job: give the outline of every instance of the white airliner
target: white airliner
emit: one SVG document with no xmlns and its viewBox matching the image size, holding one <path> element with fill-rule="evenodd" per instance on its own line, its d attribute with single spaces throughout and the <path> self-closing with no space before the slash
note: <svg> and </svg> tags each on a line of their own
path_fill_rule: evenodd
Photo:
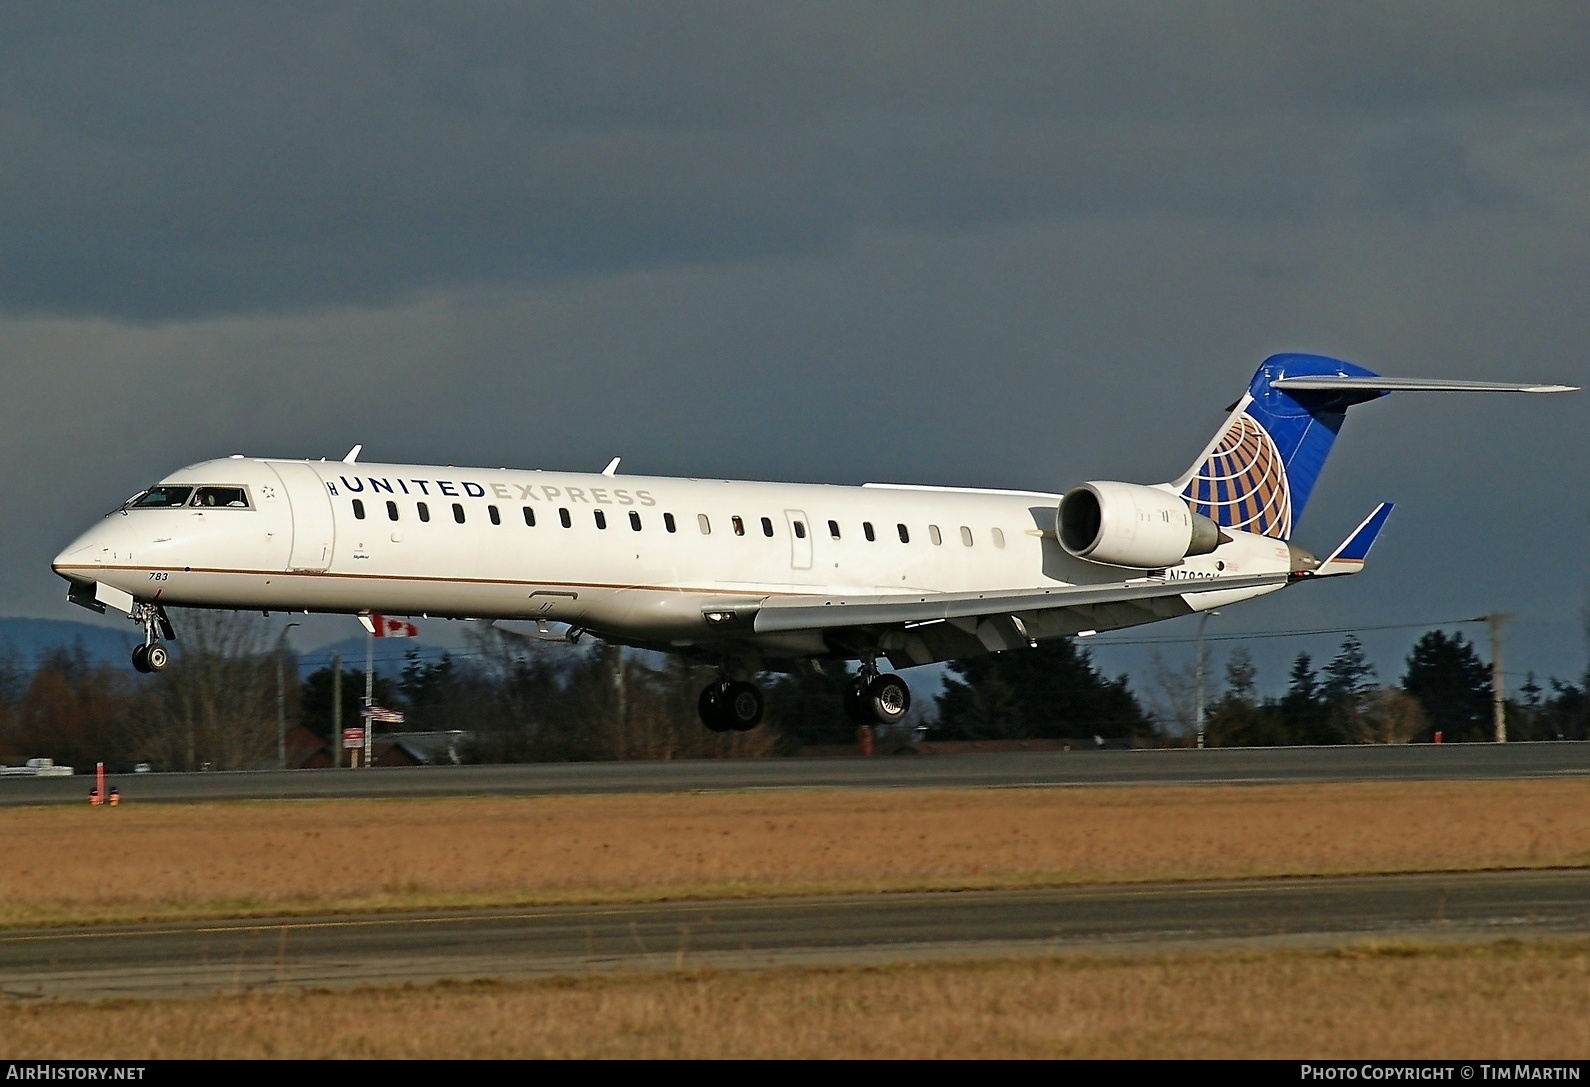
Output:
<svg viewBox="0 0 1590 1087">
<path fill-rule="evenodd" d="M 617 475 L 617 459 L 601 475 L 358 462 L 358 447 L 340 462 L 228 457 L 186 467 L 134 497 L 68 546 L 52 563 L 76 604 L 124 611 L 145 630 L 132 662 L 140 671 L 159 671 L 170 658 L 161 640 L 175 637 L 164 606 L 395 615 L 534 621 L 541 636 L 575 640 L 583 632 L 630 646 L 679 653 L 718 664 L 721 676 L 701 694 L 701 718 L 711 730 L 750 729 L 762 719 L 758 672 L 795 669 L 802 661 L 861 661 L 846 707 L 857 722 L 897 722 L 909 711 L 910 687 L 877 663 L 908 667 L 1168 619 L 1268 594 L 1291 583 L 1358 572 L 1391 507 L 1383 503 L 1323 561 L 1289 542 L 1348 408 L 1394 391 L 1571 391 L 1568 386 L 1391 379 L 1322 355 L 1283 354 L 1266 359 L 1212 441 L 1183 476 L 1166 484 L 1088 482 L 1061 493 L 883 485 L 845 487 Z"/>
</svg>

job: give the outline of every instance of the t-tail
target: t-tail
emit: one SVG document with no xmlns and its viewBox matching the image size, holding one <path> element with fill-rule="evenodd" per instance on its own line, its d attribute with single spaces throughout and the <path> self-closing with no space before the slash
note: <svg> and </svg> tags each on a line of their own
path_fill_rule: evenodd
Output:
<svg viewBox="0 0 1590 1087">
<path fill-rule="evenodd" d="M 1396 391 L 1515 392 L 1538 393 L 1572 391 L 1573 386 L 1388 378 L 1349 362 L 1318 355 L 1280 354 L 1267 358 L 1254 375 L 1244 396 L 1234 404 L 1224 425 L 1191 468 L 1171 484 L 1195 511 L 1221 527 L 1256 533 L 1288 542 L 1339 434 L 1349 408 Z"/>
</svg>

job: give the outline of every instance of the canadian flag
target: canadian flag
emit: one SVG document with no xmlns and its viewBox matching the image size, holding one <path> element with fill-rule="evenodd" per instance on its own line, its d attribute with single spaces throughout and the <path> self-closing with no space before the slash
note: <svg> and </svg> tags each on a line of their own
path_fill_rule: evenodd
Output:
<svg viewBox="0 0 1590 1087">
<path fill-rule="evenodd" d="M 417 637 L 419 632 L 417 625 L 408 621 L 386 617 L 378 614 L 371 614 L 370 620 L 373 636 L 377 638 L 410 638 Z"/>
</svg>

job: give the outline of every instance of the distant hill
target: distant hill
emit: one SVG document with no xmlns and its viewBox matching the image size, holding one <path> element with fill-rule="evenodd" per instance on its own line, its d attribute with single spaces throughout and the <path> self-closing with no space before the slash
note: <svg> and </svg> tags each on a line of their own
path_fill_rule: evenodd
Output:
<svg viewBox="0 0 1590 1087">
<path fill-rule="evenodd" d="M 90 660 L 124 664 L 139 638 L 138 628 L 129 622 L 123 629 L 64 620 L 21 618 L 0 618 L 0 654 L 16 654 L 31 668 L 42 654 L 58 648 L 71 648 L 80 641 Z"/>
</svg>

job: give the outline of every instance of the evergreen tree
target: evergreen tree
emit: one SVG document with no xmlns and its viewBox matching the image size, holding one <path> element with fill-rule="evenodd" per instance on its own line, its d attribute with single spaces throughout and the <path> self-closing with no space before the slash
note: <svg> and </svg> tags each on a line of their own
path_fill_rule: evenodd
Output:
<svg viewBox="0 0 1590 1087">
<path fill-rule="evenodd" d="M 1366 660 L 1360 640 L 1354 635 L 1349 634 L 1343 641 L 1337 654 L 1325 668 L 1325 677 L 1320 692 L 1324 699 L 1334 703 L 1346 699 L 1356 699 L 1373 689 L 1377 670 Z"/>
<path fill-rule="evenodd" d="M 1290 742 L 1307 744 L 1329 742 L 1333 739 L 1328 727 L 1326 702 L 1309 654 L 1301 651 L 1295 659 L 1290 671 L 1288 688 L 1278 707 Z"/>
<path fill-rule="evenodd" d="M 1245 647 L 1239 646 L 1231 652 L 1226 665 L 1226 698 L 1252 705 L 1257 702 L 1256 685 L 1257 672 L 1250 653 Z"/>
<path fill-rule="evenodd" d="M 1443 631 L 1433 630 L 1422 636 L 1410 652 L 1402 685 L 1404 690 L 1420 702 L 1427 719 L 1428 728 L 1422 739 L 1429 740 L 1435 731 L 1442 731 L 1447 742 L 1481 741 L 1491 738 L 1491 688 L 1489 670 L 1461 633 L 1448 637 Z"/>
<path fill-rule="evenodd" d="M 1282 715 L 1274 702 L 1260 702 L 1257 695 L 1257 673 L 1250 653 L 1243 647 L 1238 647 L 1229 656 L 1226 667 L 1226 691 L 1210 712 L 1207 731 L 1207 741 L 1210 746 L 1270 746 L 1288 744 L 1291 738 Z"/>
<path fill-rule="evenodd" d="M 1375 688 L 1375 669 L 1368 661 L 1358 638 L 1350 633 L 1343 641 L 1337 654 L 1326 667 L 1324 680 L 1319 688 L 1322 705 L 1321 729 L 1313 742 L 1324 743 L 1354 743 L 1364 741 L 1372 730 L 1365 713 Z"/>
<path fill-rule="evenodd" d="M 972 739 L 1077 738 L 1129 738 L 1149 735 L 1154 729 L 1123 675 L 1111 681 L 1096 670 L 1087 651 L 1066 638 L 1027 649 L 975 657 L 953 663 L 938 702 L 939 730 L 948 737 Z"/>
<path fill-rule="evenodd" d="M 308 674 L 301 683 L 301 725 L 331 742 L 341 743 L 341 737 L 332 737 L 333 721 L 333 671 L 329 665 Z M 343 667 L 342 672 L 341 694 L 342 710 L 341 720 L 344 729 L 361 726 L 360 709 L 364 700 L 365 684 L 365 670 Z M 376 704 L 399 709 L 404 705 L 397 685 L 377 671 L 374 681 L 374 696 Z"/>
</svg>

